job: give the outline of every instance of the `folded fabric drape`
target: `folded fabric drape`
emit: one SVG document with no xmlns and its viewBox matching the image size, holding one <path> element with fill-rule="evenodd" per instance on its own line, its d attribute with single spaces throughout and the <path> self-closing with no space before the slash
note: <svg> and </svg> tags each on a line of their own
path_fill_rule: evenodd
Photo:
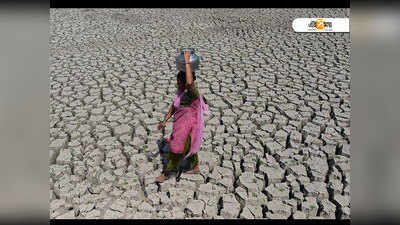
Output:
<svg viewBox="0 0 400 225">
<path fill-rule="evenodd" d="M 192 131 L 191 136 L 191 145 L 188 154 L 184 157 L 187 158 L 196 153 L 200 150 L 203 136 L 204 122 L 204 117 L 203 112 L 209 117 L 209 110 L 207 105 L 203 102 L 203 97 L 199 95 L 199 97 L 193 101 L 190 107 L 181 107 L 180 103 L 182 96 L 188 91 L 187 90 L 183 91 L 178 91 L 174 100 L 175 114 L 174 112 L 173 128 L 172 133 L 168 140 L 170 143 L 171 152 L 177 154 L 183 154 L 185 144 L 190 131 Z"/>
</svg>

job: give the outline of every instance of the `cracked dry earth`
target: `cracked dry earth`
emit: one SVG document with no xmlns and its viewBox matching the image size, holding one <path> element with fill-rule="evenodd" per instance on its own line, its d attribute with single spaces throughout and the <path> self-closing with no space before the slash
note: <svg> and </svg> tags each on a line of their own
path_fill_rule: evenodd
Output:
<svg viewBox="0 0 400 225">
<path fill-rule="evenodd" d="M 292 19 L 299 17 L 349 17 L 349 9 L 65 9 L 50 9 L 50 140 L 49 144 L 50 162 L 50 218 L 281 218 L 285 219 L 314 218 L 350 218 L 350 41 L 350 33 L 294 33 L 291 28 Z M 194 47 L 202 60 L 195 84 L 207 99 L 212 116 L 206 118 L 202 149 L 199 153 L 201 175 L 184 175 L 178 184 L 174 178 L 162 184 L 155 184 L 154 180 L 162 170 L 164 153 L 160 152 L 159 141 L 168 137 L 172 129 L 172 118 L 167 124 L 165 132 L 157 131 L 156 126 L 162 120 L 174 98 L 176 78 L 174 59 L 179 47 Z"/>
</svg>

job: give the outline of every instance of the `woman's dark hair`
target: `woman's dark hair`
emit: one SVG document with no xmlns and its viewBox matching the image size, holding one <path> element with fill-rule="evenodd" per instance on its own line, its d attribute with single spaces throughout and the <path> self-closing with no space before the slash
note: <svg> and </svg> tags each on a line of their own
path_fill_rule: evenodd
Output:
<svg viewBox="0 0 400 225">
<path fill-rule="evenodd" d="M 186 72 L 182 71 L 179 71 L 178 75 L 177 73 L 177 79 L 183 83 L 184 85 L 186 82 Z M 193 80 L 196 80 L 195 72 L 193 70 L 192 72 Z"/>
<path fill-rule="evenodd" d="M 177 79 L 181 81 L 184 85 L 186 82 L 186 72 L 182 71 L 180 71 L 177 75 Z M 193 70 L 192 72 L 193 80 L 196 80 L 195 72 Z M 206 105 L 207 103 L 207 101 L 205 97 L 203 96 L 202 96 L 205 103 Z"/>
</svg>

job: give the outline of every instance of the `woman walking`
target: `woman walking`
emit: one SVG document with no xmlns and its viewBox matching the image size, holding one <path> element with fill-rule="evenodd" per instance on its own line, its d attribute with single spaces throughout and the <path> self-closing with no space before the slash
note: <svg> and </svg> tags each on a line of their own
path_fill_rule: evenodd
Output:
<svg viewBox="0 0 400 225">
<path fill-rule="evenodd" d="M 199 94 L 198 90 L 195 85 L 194 80 L 196 79 L 195 74 L 192 70 L 190 64 L 190 51 L 185 51 L 184 54 L 186 72 L 180 71 L 177 76 L 177 82 L 178 90 L 174 101 L 170 108 L 170 109 L 164 120 L 158 125 L 158 129 L 160 130 L 164 128 L 169 118 L 173 115 L 173 130 L 168 140 L 170 143 L 170 151 L 168 155 L 168 164 L 166 168 L 160 176 L 156 178 L 156 182 L 162 182 L 168 179 L 171 171 L 178 167 L 183 157 L 184 157 L 188 160 L 191 170 L 187 171 L 188 174 L 196 174 L 200 173 L 198 162 L 199 162 L 197 153 L 200 149 L 203 136 L 203 130 L 204 124 L 203 111 L 208 115 L 208 108 Z"/>
</svg>

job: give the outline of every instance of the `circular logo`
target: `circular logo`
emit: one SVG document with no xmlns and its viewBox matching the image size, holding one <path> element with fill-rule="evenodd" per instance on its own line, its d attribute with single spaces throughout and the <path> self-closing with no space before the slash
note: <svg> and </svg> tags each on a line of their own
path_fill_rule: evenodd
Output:
<svg viewBox="0 0 400 225">
<path fill-rule="evenodd" d="M 320 30 L 324 29 L 325 25 L 325 21 L 322 19 L 317 19 L 315 22 L 315 27 L 319 30 Z"/>
</svg>

